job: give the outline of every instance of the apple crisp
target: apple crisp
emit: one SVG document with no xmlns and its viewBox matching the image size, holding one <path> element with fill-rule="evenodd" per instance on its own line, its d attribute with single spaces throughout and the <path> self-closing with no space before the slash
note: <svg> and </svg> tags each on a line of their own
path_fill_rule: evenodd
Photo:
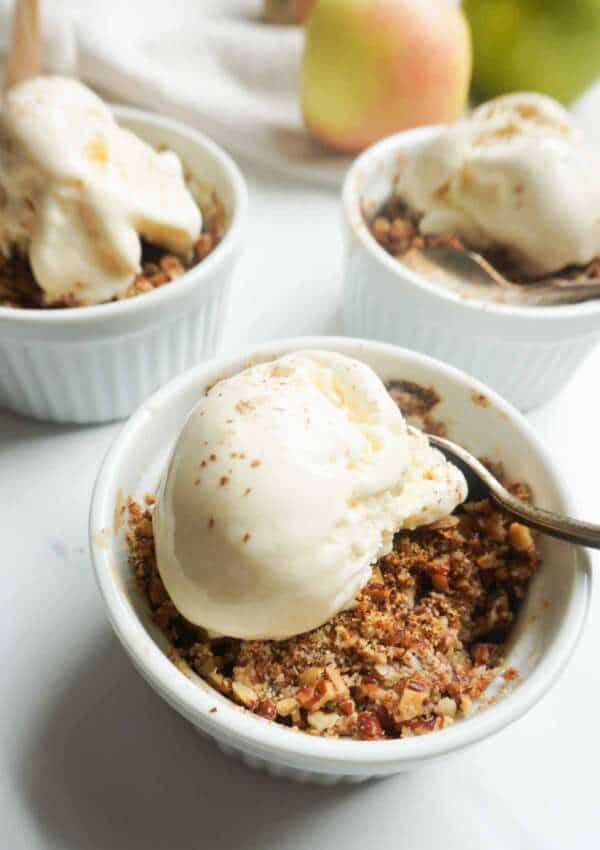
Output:
<svg viewBox="0 0 600 850">
<path fill-rule="evenodd" d="M 194 247 L 193 259 L 186 264 L 177 256 L 155 245 L 142 241 L 142 252 L 141 271 L 125 292 L 115 300 L 127 299 L 156 289 L 175 280 L 207 257 L 223 238 L 226 227 L 226 216 L 224 206 L 214 192 L 205 192 L 198 202 L 202 212 L 202 231 Z M 50 309 L 81 306 L 74 296 L 50 307 L 43 303 L 43 292 L 36 282 L 27 258 L 17 254 L 6 258 L 0 252 L 0 306 L 30 309 Z"/>
<path fill-rule="evenodd" d="M 393 550 L 373 567 L 371 578 L 350 607 L 315 630 L 283 641 L 210 639 L 206 632 L 183 618 L 170 599 L 157 569 L 152 528 L 153 496 L 147 494 L 144 505 L 129 499 L 127 536 L 131 568 L 151 610 L 153 620 L 169 640 L 171 659 L 186 673 L 194 671 L 220 692 L 255 714 L 309 734 L 365 740 L 405 738 L 445 728 L 468 713 L 471 705 L 496 677 L 515 678 L 516 670 L 504 667 L 503 654 L 505 642 L 540 561 L 530 529 L 511 520 L 487 500 L 463 504 L 453 514 L 434 524 L 396 534 Z M 422 423 L 439 399 L 434 391 L 400 380 L 389 387 L 406 416 Z M 522 484 L 508 482 L 509 489 L 520 498 L 529 499 L 528 489 Z"/>
</svg>

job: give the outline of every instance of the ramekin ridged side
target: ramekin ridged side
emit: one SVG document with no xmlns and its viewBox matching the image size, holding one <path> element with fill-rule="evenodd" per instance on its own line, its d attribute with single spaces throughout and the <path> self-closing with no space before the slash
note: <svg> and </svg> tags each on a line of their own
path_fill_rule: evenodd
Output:
<svg viewBox="0 0 600 850">
<path fill-rule="evenodd" d="M 194 363 L 210 358 L 218 349 L 228 298 L 229 282 L 217 287 L 213 295 L 190 307 L 186 312 L 127 335 L 75 342 L 49 342 L 43 341 L 21 342 L 17 339 L 0 339 L 0 400 L 3 405 L 25 416 L 57 422 L 87 423 L 107 421 L 126 417 L 159 387 Z"/>
<path fill-rule="evenodd" d="M 189 367 L 214 355 L 218 350 L 227 311 L 233 273 L 240 252 L 246 220 L 247 196 L 244 180 L 230 157 L 204 136 L 177 123 L 136 110 L 117 107 L 114 112 L 121 123 L 152 143 L 174 149 L 194 176 L 215 190 L 226 209 L 228 223 L 225 237 L 212 253 L 178 280 L 153 292 L 122 301 L 90 307 L 50 310 L 29 310 L 0 307 L 0 406 L 33 418 L 62 423 L 96 423 L 125 418 L 159 387 Z"/>
<path fill-rule="evenodd" d="M 390 255 L 371 236 L 365 220 L 390 193 L 400 159 L 424 139 L 437 132 L 439 128 L 422 128 L 397 134 L 375 145 L 359 157 L 349 172 L 344 185 L 343 200 L 347 244 L 345 256 L 343 313 L 344 329 L 348 335 L 394 343 L 437 358 L 468 372 L 487 383 L 521 410 L 529 410 L 547 401 L 561 389 L 584 359 L 600 340 L 600 301 L 547 307 L 518 307 L 468 299 L 424 278 Z"/>
</svg>

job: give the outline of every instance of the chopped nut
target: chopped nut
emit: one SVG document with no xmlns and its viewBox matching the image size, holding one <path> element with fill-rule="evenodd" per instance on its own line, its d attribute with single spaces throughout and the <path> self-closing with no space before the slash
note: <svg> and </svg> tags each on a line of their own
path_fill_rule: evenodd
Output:
<svg viewBox="0 0 600 850">
<path fill-rule="evenodd" d="M 266 699 L 260 701 L 256 707 L 255 711 L 259 715 L 268 719 L 274 719 L 277 713 L 275 704 L 270 700 Z"/>
<path fill-rule="evenodd" d="M 433 586 L 437 591 L 444 592 L 449 590 L 450 557 L 446 555 L 432 559 L 428 568 Z"/>
<path fill-rule="evenodd" d="M 316 684 L 322 676 L 324 672 L 324 668 L 318 667 L 307 667 L 298 677 L 300 683 L 305 686 L 311 686 Z"/>
<path fill-rule="evenodd" d="M 386 689 L 376 683 L 370 682 L 365 682 L 359 686 L 361 696 L 363 696 L 369 700 L 375 702 L 382 702 L 386 700 L 388 693 Z"/>
<path fill-rule="evenodd" d="M 387 683 L 393 683 L 398 681 L 402 678 L 402 674 L 398 672 L 395 668 L 387 664 L 374 664 L 374 669 L 379 676 Z"/>
<path fill-rule="evenodd" d="M 159 264 L 163 272 L 167 274 L 169 280 L 173 280 L 178 277 L 184 274 L 185 270 L 180 260 L 176 256 L 167 254 L 160 259 Z"/>
<path fill-rule="evenodd" d="M 339 670 L 335 666 L 331 665 L 326 668 L 325 674 L 333 686 L 336 697 L 344 697 L 348 695 L 348 688 Z"/>
<path fill-rule="evenodd" d="M 370 582 L 372 584 L 384 584 L 384 582 L 380 567 L 377 564 L 373 567 Z"/>
<path fill-rule="evenodd" d="M 277 713 L 281 716 L 286 717 L 290 715 L 297 709 L 299 704 L 297 700 L 293 698 L 286 698 L 276 703 L 276 709 Z"/>
<path fill-rule="evenodd" d="M 133 294 L 141 294 L 149 292 L 154 289 L 153 283 L 148 279 L 140 275 L 135 281 L 133 285 Z"/>
<path fill-rule="evenodd" d="M 419 682 L 415 680 L 409 680 L 405 685 L 398 705 L 394 712 L 395 717 L 403 721 L 407 721 L 422 714 L 425 706 L 429 698 L 429 690 Z"/>
<path fill-rule="evenodd" d="M 344 715 L 348 716 L 353 714 L 355 707 L 354 701 L 350 699 L 346 699 L 338 703 L 338 706 L 340 710 Z"/>
<path fill-rule="evenodd" d="M 201 233 L 195 245 L 195 253 L 198 260 L 204 259 L 213 249 L 213 236 L 209 233 Z"/>
<path fill-rule="evenodd" d="M 314 704 L 315 698 L 314 688 L 308 687 L 299 689 L 296 693 L 296 698 L 299 704 L 302 708 L 307 709 Z"/>
<path fill-rule="evenodd" d="M 323 676 L 314 687 L 314 697 L 310 704 L 305 706 L 311 711 L 316 711 L 320 709 L 330 701 L 334 701 L 337 695 L 336 690 L 332 682 Z"/>
<path fill-rule="evenodd" d="M 411 222 L 404 218 L 397 217 L 392 221 L 389 232 L 390 238 L 396 242 L 408 242 L 414 234 L 414 227 Z"/>
<path fill-rule="evenodd" d="M 496 551 L 491 551 L 484 554 L 477 559 L 477 564 L 481 569 L 485 570 L 494 568 L 498 566 L 498 559 Z"/>
<path fill-rule="evenodd" d="M 508 538 L 511 545 L 519 551 L 526 552 L 532 551 L 534 548 L 534 542 L 529 528 L 518 522 L 514 522 L 509 526 L 508 533 Z"/>
<path fill-rule="evenodd" d="M 141 537 L 147 538 L 149 539 L 153 537 L 153 531 L 152 522 L 149 517 L 142 517 L 139 521 L 139 523 L 136 529 L 136 533 Z"/>
<path fill-rule="evenodd" d="M 376 240 L 382 242 L 386 241 L 390 232 L 390 223 L 388 219 L 383 217 L 377 217 L 374 221 L 371 227 L 371 231 Z"/>
<path fill-rule="evenodd" d="M 434 714 L 449 717 L 455 717 L 457 710 L 457 705 L 455 701 L 447 696 L 439 700 L 434 709 Z"/>
<path fill-rule="evenodd" d="M 402 728 L 402 736 L 406 737 L 423 735 L 433 731 L 436 727 L 441 728 L 443 724 L 442 718 L 433 716 L 428 717 L 420 717 L 407 721 Z"/>
<path fill-rule="evenodd" d="M 333 728 L 340 719 L 340 715 L 336 713 L 328 713 L 317 711 L 308 715 L 307 720 L 309 726 L 319 732 L 323 732 Z"/>
<path fill-rule="evenodd" d="M 383 730 L 379 718 L 372 712 L 360 712 L 357 719 L 358 736 L 360 739 L 367 740 L 379 739 L 383 737 Z"/>
<path fill-rule="evenodd" d="M 251 709 L 255 708 L 258 702 L 258 696 L 255 691 L 246 685 L 234 680 L 232 684 L 232 690 L 234 694 L 244 706 Z"/>
<path fill-rule="evenodd" d="M 481 643 L 477 644 L 474 644 L 471 649 L 471 653 L 474 663 L 476 664 L 489 666 L 491 662 L 493 655 L 497 648 L 497 644 L 485 643 Z"/>
<path fill-rule="evenodd" d="M 490 513 L 485 524 L 486 533 L 488 534 L 491 539 L 497 542 L 503 542 L 506 538 L 506 531 L 502 519 L 502 515 L 497 510 Z"/>
<path fill-rule="evenodd" d="M 153 575 L 150 580 L 148 588 L 148 595 L 152 606 L 157 607 L 163 604 L 168 598 L 167 593 L 161 578 L 157 575 Z"/>
<path fill-rule="evenodd" d="M 207 681 L 219 690 L 225 690 L 225 680 L 222 674 L 215 669 L 211 669 L 206 675 Z M 233 684 L 231 687 L 233 688 Z"/>
</svg>

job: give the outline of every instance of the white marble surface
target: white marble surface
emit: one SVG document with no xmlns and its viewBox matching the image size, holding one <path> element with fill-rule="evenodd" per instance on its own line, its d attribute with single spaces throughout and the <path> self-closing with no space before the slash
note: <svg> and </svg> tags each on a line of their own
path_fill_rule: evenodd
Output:
<svg viewBox="0 0 600 850">
<path fill-rule="evenodd" d="M 303 787 L 254 774 L 217 752 L 157 697 L 132 669 L 105 619 L 88 557 L 86 528 L 89 497 L 97 468 L 119 425 L 88 428 L 54 427 L 0 412 L 0 526 L 2 537 L 0 736 L 0 847 L 10 850 L 284 850 L 390 850 L 402 845 L 410 850 L 534 850 L 540 848 L 591 850 L 600 846 L 600 811 L 598 782 L 600 678 L 600 603 L 597 592 L 585 635 L 565 675 L 541 704 L 512 728 L 465 753 L 419 773 L 352 788 Z M 251 227 L 226 338 L 228 348 L 289 334 L 338 332 L 340 282 L 339 208 L 335 195 L 248 171 L 251 196 Z M 582 516 L 599 519 L 597 492 L 600 457 L 595 441 L 600 404 L 597 395 L 600 349 L 555 402 L 529 416 L 569 477 Z"/>
</svg>

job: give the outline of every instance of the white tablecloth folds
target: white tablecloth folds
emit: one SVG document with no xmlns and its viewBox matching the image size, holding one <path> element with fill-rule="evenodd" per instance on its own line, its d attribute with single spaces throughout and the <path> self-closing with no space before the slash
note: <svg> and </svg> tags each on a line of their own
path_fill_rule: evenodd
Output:
<svg viewBox="0 0 600 850">
<path fill-rule="evenodd" d="M 73 0 L 59 0 L 51 4 L 42 2 L 45 66 L 47 72 L 76 74 L 110 100 L 125 102 L 168 115 L 201 129 L 232 152 L 264 166 L 281 170 L 305 180 L 338 186 L 350 160 L 322 148 L 310 139 L 303 127 L 298 95 L 303 38 L 302 27 L 268 25 L 261 20 L 261 0 L 129 0 L 125 3 L 108 0 L 86 4 L 85 10 Z M 0 0 L 0 47 L 5 48 L 9 37 L 12 0 Z"/>
</svg>

